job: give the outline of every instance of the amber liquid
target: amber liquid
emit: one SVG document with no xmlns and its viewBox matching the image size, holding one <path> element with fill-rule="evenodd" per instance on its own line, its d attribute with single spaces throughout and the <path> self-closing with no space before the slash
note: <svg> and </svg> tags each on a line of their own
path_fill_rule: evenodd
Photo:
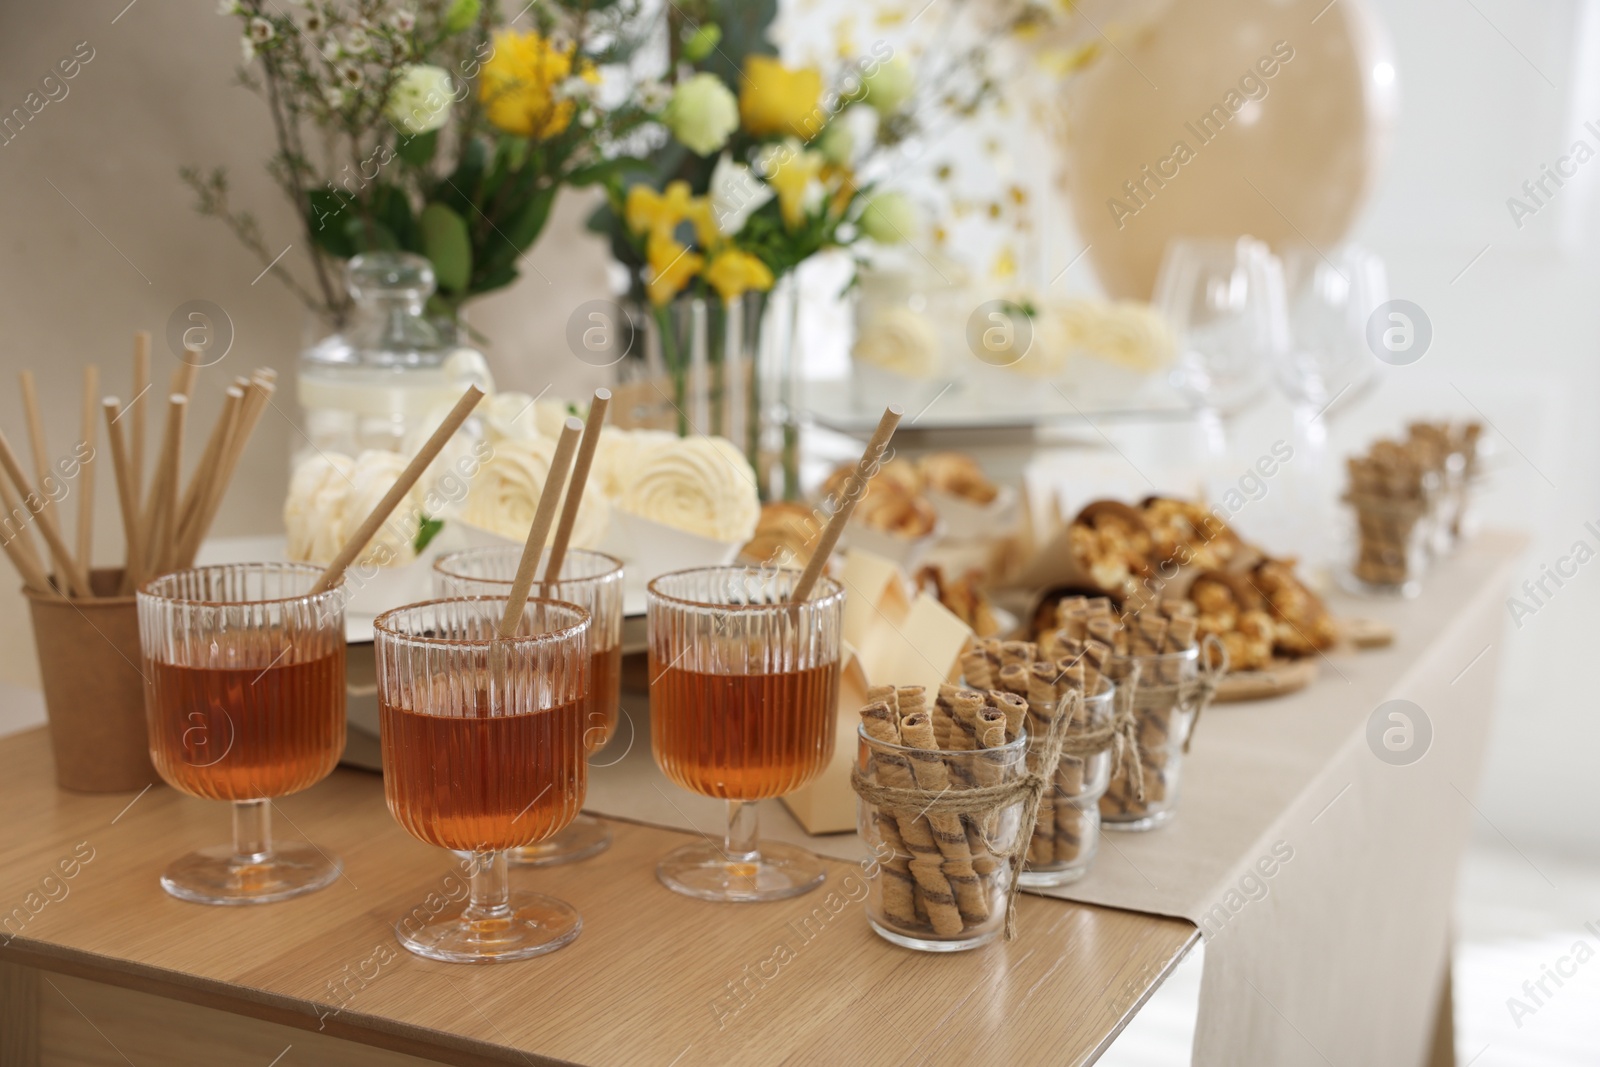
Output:
<svg viewBox="0 0 1600 1067">
<path fill-rule="evenodd" d="M 241 800 L 279 797 L 308 788 L 332 772 L 345 746 L 345 649 L 342 643 L 326 656 L 297 661 L 293 644 L 273 665 L 221 669 L 176 666 L 147 659 L 147 720 L 152 761 L 163 779 L 179 791 L 208 799 Z M 283 646 L 269 635 L 255 634 L 249 640 L 264 647 Z M 258 648 L 247 658 L 269 664 L 273 658 Z"/>
<path fill-rule="evenodd" d="M 583 745 L 586 754 L 592 754 L 607 744 L 615 732 L 620 704 L 620 684 L 622 649 L 620 644 L 608 649 L 592 653 L 589 682 L 589 694 L 583 732 Z"/>
<path fill-rule="evenodd" d="M 656 762 L 674 783 L 692 792 L 722 799 L 753 800 L 788 794 L 814 777 L 832 757 L 840 669 L 837 662 L 796 671 L 754 675 L 712 674 L 659 665 L 652 650 L 650 667 L 652 742 Z"/>
<path fill-rule="evenodd" d="M 461 711 L 460 715 L 425 714 L 383 702 L 380 709 L 385 791 L 390 812 L 409 833 L 425 842 L 451 850 L 495 851 L 534 844 L 561 830 L 577 815 L 586 793 L 587 769 L 582 740 L 589 705 L 582 699 L 541 712 L 491 716 L 486 692 L 479 690 L 474 708 L 452 708 L 455 698 L 440 709 Z"/>
</svg>

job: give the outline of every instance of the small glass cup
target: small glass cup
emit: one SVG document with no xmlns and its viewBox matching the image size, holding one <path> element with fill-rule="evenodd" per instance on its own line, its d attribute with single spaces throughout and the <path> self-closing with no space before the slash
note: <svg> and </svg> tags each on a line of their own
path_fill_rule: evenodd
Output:
<svg viewBox="0 0 1600 1067">
<path fill-rule="evenodd" d="M 581 930 L 581 918 L 569 904 L 542 895 L 509 891 L 506 851 L 549 838 L 568 824 L 580 809 L 586 789 L 586 764 L 582 747 L 589 666 L 589 613 L 577 605 L 530 598 L 514 637 L 499 637 L 496 629 L 507 602 L 504 597 L 444 599 L 407 606 L 380 615 L 374 622 L 386 800 L 393 816 L 415 838 L 442 848 L 472 853 L 469 897 L 463 909 L 448 909 L 423 921 L 410 916 L 394 924 L 398 941 L 414 954 L 449 962 L 500 962 L 537 956 L 572 942 Z"/>
<path fill-rule="evenodd" d="M 591 614 L 590 643 L 591 667 L 583 743 L 585 754 L 590 757 L 609 742 L 616 729 L 620 704 L 622 649 L 621 636 L 624 613 L 624 569 L 622 561 L 599 552 L 570 548 L 563 558 L 560 577 L 555 583 L 535 582 L 535 594 L 581 606 Z M 508 545 L 461 550 L 441 556 L 434 564 L 434 593 L 440 597 L 507 596 L 521 560 L 522 547 Z M 613 835 L 604 821 L 580 812 L 566 828 L 542 842 L 508 851 L 509 864 L 539 866 L 572 862 L 598 854 L 609 846 Z M 543 576 L 550 553 L 546 548 L 534 573 Z"/>
<path fill-rule="evenodd" d="M 1350 494 L 1345 498 L 1351 509 L 1350 564 L 1338 574 L 1340 584 L 1348 591 L 1362 595 L 1413 598 L 1420 593 L 1422 576 L 1428 564 L 1432 524 L 1428 517 L 1428 505 L 1425 500 L 1381 497 L 1364 494 Z"/>
<path fill-rule="evenodd" d="M 1137 756 L 1143 776 L 1143 800 L 1139 798 L 1132 772 L 1127 766 L 1115 772 L 1098 806 L 1105 829 L 1128 831 L 1152 830 L 1170 820 L 1177 805 L 1182 764 L 1189 735 L 1197 710 L 1193 700 L 1199 678 L 1201 647 L 1178 652 L 1114 657 L 1107 672 L 1119 682 L 1130 675 L 1133 664 L 1139 665 L 1137 684 L 1129 696 L 1137 734 Z"/>
<path fill-rule="evenodd" d="M 344 587 L 312 595 L 323 568 L 302 563 L 208 565 L 151 579 L 136 594 L 146 687 L 146 711 L 152 761 L 165 782 L 188 795 L 233 802 L 233 845 L 202 849 L 176 860 L 160 877 L 164 890 L 181 900 L 220 905 L 267 903 L 291 898 L 330 885 L 342 872 L 341 860 L 306 842 L 271 840 L 271 799 L 305 790 L 330 774 L 345 749 L 345 682 Z"/>
<path fill-rule="evenodd" d="M 1110 782 L 1114 740 L 1101 751 L 1083 756 L 1063 754 L 1057 764 L 1051 789 L 1044 797 L 1028 850 L 1026 863 L 1019 877 L 1019 884 L 1028 888 L 1058 887 L 1078 880 L 1089 871 L 1098 849 L 1101 820 L 1099 802 Z M 1110 725 L 1115 717 L 1114 701 L 1116 685 L 1102 677 L 1099 692 L 1085 698 L 1078 716 L 1068 735 L 1101 730 Z"/>
<path fill-rule="evenodd" d="M 1022 799 L 985 814 L 889 813 L 863 799 L 858 800 L 858 831 L 877 860 L 866 903 L 869 926 L 884 939 L 903 947 L 933 952 L 952 952 L 977 948 L 997 938 L 1004 931 L 1011 867 L 1024 815 Z M 1003 746 L 979 750 L 922 750 L 873 739 L 859 726 L 857 768 L 863 779 L 894 788 L 908 788 L 915 782 L 913 764 L 942 764 L 951 782 L 993 786 L 1013 782 L 1027 772 L 1027 734 Z M 921 857 L 913 846 L 922 843 Z"/>
<path fill-rule="evenodd" d="M 836 581 L 822 577 L 807 602 L 790 601 L 799 570 L 730 566 L 687 570 L 660 576 L 648 585 L 649 659 L 653 754 L 666 777 L 688 791 L 728 801 L 728 823 L 723 847 L 704 840 L 675 850 L 658 864 L 657 877 L 672 890 L 708 900 L 745 902 L 778 899 L 804 893 L 824 881 L 822 862 L 805 849 L 757 840 L 757 801 L 792 792 L 813 779 L 830 760 L 835 738 L 844 591 Z"/>
</svg>

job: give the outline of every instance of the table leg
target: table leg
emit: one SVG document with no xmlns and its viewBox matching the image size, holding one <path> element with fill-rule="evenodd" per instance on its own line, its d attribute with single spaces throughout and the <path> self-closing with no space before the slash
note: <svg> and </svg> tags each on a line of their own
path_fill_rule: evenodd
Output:
<svg viewBox="0 0 1600 1067">
<path fill-rule="evenodd" d="M 1445 964 L 1440 987 L 1431 1052 L 1427 1062 L 1429 1067 L 1455 1067 L 1457 1061 L 1455 1053 L 1453 1009 L 1453 950 L 1447 949 Z"/>
<path fill-rule="evenodd" d="M 39 972 L 35 969 L 0 960 L 0 1067 L 39 1067 Z"/>
</svg>

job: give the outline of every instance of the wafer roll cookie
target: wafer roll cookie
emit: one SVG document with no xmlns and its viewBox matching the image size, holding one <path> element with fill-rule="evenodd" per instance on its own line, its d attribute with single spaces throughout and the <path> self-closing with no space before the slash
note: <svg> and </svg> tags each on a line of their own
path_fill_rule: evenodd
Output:
<svg viewBox="0 0 1600 1067">
<path fill-rule="evenodd" d="M 925 688 L 920 686 L 903 686 L 896 689 L 897 708 L 902 720 L 902 729 L 904 719 L 926 709 L 927 704 Z"/>
<path fill-rule="evenodd" d="M 970 743 L 963 744 L 958 736 L 963 730 L 955 719 L 951 698 L 957 687 L 942 683 L 935 699 L 932 710 L 933 731 L 938 748 L 945 750 L 975 747 Z"/>
<path fill-rule="evenodd" d="M 963 676 L 967 685 L 980 689 L 989 689 L 995 685 L 994 673 L 988 658 L 982 650 L 974 649 L 963 654 L 961 661 Z"/>
<path fill-rule="evenodd" d="M 1002 712 L 1005 723 L 1005 734 L 1007 742 L 1015 741 L 1021 734 L 1026 720 L 1027 706 L 1025 700 L 1015 694 L 1002 690 L 990 689 L 986 695 L 988 705 Z"/>
<path fill-rule="evenodd" d="M 1185 615 L 1173 619 L 1168 629 L 1166 651 L 1171 652 L 1186 651 L 1194 646 L 1198 631 L 1198 618 L 1193 615 Z"/>
<path fill-rule="evenodd" d="M 985 838 L 992 836 L 993 826 L 984 824 L 975 816 L 968 815 L 963 818 L 975 870 L 981 878 L 993 874 L 999 867 L 999 861 L 989 853 Z M 1000 710 L 985 705 L 980 708 L 974 721 L 978 750 L 999 749 L 1007 743 L 1005 716 Z M 1003 761 L 1007 758 L 1007 754 L 995 753 L 993 757 L 976 760 L 974 764 L 975 784 L 981 787 L 993 786 L 1001 782 L 1004 772 Z"/>
<path fill-rule="evenodd" d="M 1061 796 L 1076 797 L 1082 793 L 1084 785 L 1084 774 L 1085 764 L 1083 759 L 1066 753 L 1061 757 L 1057 766 L 1054 783 Z"/>
<path fill-rule="evenodd" d="M 1028 668 L 1020 664 L 1012 664 L 1001 668 L 997 675 L 997 680 L 1001 689 L 1025 698 L 1028 694 L 1029 678 Z"/>
<path fill-rule="evenodd" d="M 1091 816 L 1079 807 L 1074 800 L 1062 798 L 1057 801 L 1055 815 L 1054 838 L 1054 859 L 1056 863 L 1070 863 L 1079 859 L 1082 855 L 1087 834 L 1086 826 Z"/>
<path fill-rule="evenodd" d="M 909 869 L 911 845 L 905 841 L 898 820 L 879 811 L 876 822 L 883 841 L 891 850 L 891 854 L 881 865 L 884 874 L 881 885 L 884 914 L 893 922 L 912 928 L 919 925 L 913 898 L 914 881 Z M 860 712 L 867 735 L 878 741 L 899 744 L 898 717 L 888 703 L 880 700 L 864 707 Z M 868 766 L 873 777 L 884 785 L 903 788 L 913 784 L 909 766 L 900 756 L 876 753 Z M 924 849 L 932 845 L 930 836 L 923 844 Z M 886 687 L 876 687 L 876 692 Z"/>
<path fill-rule="evenodd" d="M 941 936 L 952 936 L 961 932 L 967 923 L 988 917 L 987 900 L 981 892 L 963 827 L 956 816 L 931 814 L 914 820 L 930 828 L 940 858 L 936 860 L 920 854 L 909 865 L 914 880 L 922 892 L 931 925 Z M 920 750 L 911 759 L 912 773 L 918 787 L 927 790 L 943 790 L 950 786 L 944 762 L 935 752 L 931 713 L 920 710 L 903 717 L 901 723 L 902 743 Z"/>
<path fill-rule="evenodd" d="M 1000 643 L 999 651 L 1002 667 L 1018 664 L 1026 666 L 1032 663 L 1037 651 L 1033 643 L 1024 641 L 1005 641 Z"/>
</svg>

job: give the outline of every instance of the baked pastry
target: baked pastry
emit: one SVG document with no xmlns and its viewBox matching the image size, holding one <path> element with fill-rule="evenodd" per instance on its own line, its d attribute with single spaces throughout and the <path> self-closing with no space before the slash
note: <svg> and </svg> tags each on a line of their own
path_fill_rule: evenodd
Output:
<svg viewBox="0 0 1600 1067">
<path fill-rule="evenodd" d="M 908 460 L 897 457 L 882 465 L 868 485 L 868 495 L 882 488 L 891 488 L 912 496 L 920 495 L 924 488 L 924 480 L 916 466 Z M 821 494 L 824 499 L 836 498 L 844 493 L 857 464 L 851 461 L 837 467 L 823 484 Z"/>
<path fill-rule="evenodd" d="M 762 506 L 755 533 L 750 541 L 741 549 L 740 559 L 753 564 L 771 564 L 787 566 L 803 566 L 808 563 L 825 521 L 813 507 L 799 502 L 769 502 Z"/>
<path fill-rule="evenodd" d="M 937 452 L 923 457 L 916 466 L 927 488 L 964 499 L 981 506 L 990 504 L 997 498 L 999 490 L 987 477 L 981 465 L 972 456 L 959 452 Z"/>
<path fill-rule="evenodd" d="M 1086 506 L 1074 520 L 1068 531 L 1070 548 L 1080 569 L 1097 588 L 1124 600 L 1137 592 L 1138 580 L 1148 576 L 1151 570 L 1151 536 L 1138 510 L 1114 501 L 1099 501 Z"/>
<path fill-rule="evenodd" d="M 938 517 L 932 506 L 926 499 L 901 491 L 892 484 L 881 486 L 873 485 L 856 506 L 851 519 L 873 529 L 909 540 L 914 540 L 932 534 Z"/>
<path fill-rule="evenodd" d="M 1235 532 L 1201 502 L 1153 496 L 1145 501 L 1141 510 L 1151 537 L 1153 562 L 1159 565 L 1174 563 L 1179 566 L 1197 566 L 1207 569 L 1225 568 L 1242 553 L 1243 543 Z"/>
<path fill-rule="evenodd" d="M 1263 596 L 1274 621 L 1274 649 L 1281 654 L 1291 656 L 1306 656 L 1331 647 L 1337 641 L 1338 632 L 1333 619 L 1321 599 L 1298 579 L 1294 572 L 1295 561 L 1267 559 L 1257 565 L 1251 576 L 1251 583 Z"/>
<path fill-rule="evenodd" d="M 973 568 L 955 580 L 946 579 L 941 567 L 930 565 L 920 569 L 913 578 L 919 591 L 928 593 L 969 626 L 978 637 L 990 637 L 1000 633 L 1001 627 L 994 614 L 992 604 L 982 588 L 983 573 Z"/>
<path fill-rule="evenodd" d="M 1198 634 L 1217 636 L 1227 653 L 1230 672 L 1263 669 L 1271 664 L 1276 628 L 1265 598 L 1243 576 L 1223 571 L 1208 571 L 1196 578 L 1189 591 L 1188 598 L 1196 606 Z"/>
</svg>

